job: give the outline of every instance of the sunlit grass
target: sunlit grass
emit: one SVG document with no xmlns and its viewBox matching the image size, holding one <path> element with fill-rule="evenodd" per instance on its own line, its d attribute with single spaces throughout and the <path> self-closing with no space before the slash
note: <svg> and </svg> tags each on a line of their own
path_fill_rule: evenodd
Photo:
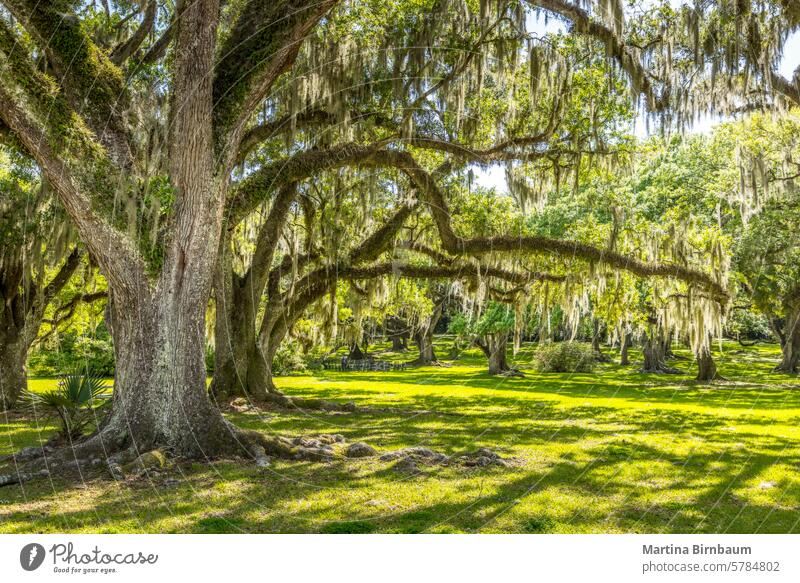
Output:
<svg viewBox="0 0 800 583">
<path fill-rule="evenodd" d="M 733 382 L 710 385 L 694 383 L 692 361 L 672 361 L 685 375 L 641 375 L 631 366 L 604 365 L 592 374 L 538 374 L 529 368 L 532 347 L 526 347 L 516 360 L 527 378 L 490 378 L 485 372 L 485 361 L 473 351 L 448 367 L 428 367 L 388 373 L 348 373 L 328 371 L 276 379 L 279 386 L 290 395 L 349 401 L 394 412 L 347 414 L 268 412 L 231 413 L 230 419 L 243 426 L 284 435 L 340 433 L 350 442 L 362 440 L 383 451 L 421 444 L 451 454 L 487 446 L 518 461 L 512 468 L 476 469 L 433 467 L 414 479 L 392 471 L 391 464 L 374 459 L 317 463 L 277 461 L 266 471 L 238 461 L 177 464 L 169 475 L 117 483 L 105 477 L 41 480 L 0 490 L 0 532 L 497 532 L 798 532 L 800 526 L 800 383 L 797 378 L 769 373 L 779 355 L 776 346 L 741 347 L 728 343 L 718 358 L 721 372 Z M 48 437 L 53 426 L 36 426 L 36 419 L 20 415 L 0 422 L 0 456 Z M 43 390 L 55 381 L 31 380 L 31 390 Z M 382 355 L 402 361 L 414 355 Z M 165 484 L 166 477 L 179 479 L 176 485 Z"/>
</svg>

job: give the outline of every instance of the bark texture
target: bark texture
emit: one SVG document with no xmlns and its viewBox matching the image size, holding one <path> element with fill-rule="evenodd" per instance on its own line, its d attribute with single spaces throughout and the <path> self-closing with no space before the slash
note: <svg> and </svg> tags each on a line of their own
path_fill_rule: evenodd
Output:
<svg viewBox="0 0 800 583">
<path fill-rule="evenodd" d="M 38 336 L 47 306 L 69 281 L 80 263 L 81 256 L 76 248 L 65 260 L 48 284 L 29 272 L 30 266 L 23 264 L 22 260 L 0 262 L 3 266 L 0 270 L 0 346 L 0 410 L 13 408 L 18 402 L 20 396 L 27 387 L 27 377 L 26 364 L 28 352 Z"/>
<path fill-rule="evenodd" d="M 486 355 L 488 362 L 488 371 L 490 375 L 496 375 L 506 373 L 511 370 L 507 362 L 507 356 L 509 333 L 500 332 L 499 333 L 487 334 L 485 338 L 477 339 L 476 343 Z"/>
<path fill-rule="evenodd" d="M 443 301 L 439 300 L 436 304 L 431 314 L 423 320 L 414 332 L 414 341 L 417 346 L 418 352 L 418 357 L 413 364 L 426 365 L 438 362 L 438 358 L 436 354 L 433 342 L 433 337 L 434 331 L 441 317 L 443 310 Z"/>
<path fill-rule="evenodd" d="M 718 374 L 717 368 L 710 349 L 704 348 L 697 357 L 698 371 L 696 378 L 699 381 L 712 381 L 721 378 Z"/>
<path fill-rule="evenodd" d="M 780 363 L 775 367 L 774 372 L 782 372 L 792 374 L 800 372 L 800 297 L 793 301 L 787 302 L 785 324 L 781 331 L 782 333 L 781 338 L 782 358 Z"/>
<path fill-rule="evenodd" d="M 642 348 L 643 358 L 643 363 L 641 371 L 645 373 L 668 374 L 673 374 L 681 371 L 679 371 L 666 365 L 667 342 L 656 335 L 647 335 Z"/>
</svg>

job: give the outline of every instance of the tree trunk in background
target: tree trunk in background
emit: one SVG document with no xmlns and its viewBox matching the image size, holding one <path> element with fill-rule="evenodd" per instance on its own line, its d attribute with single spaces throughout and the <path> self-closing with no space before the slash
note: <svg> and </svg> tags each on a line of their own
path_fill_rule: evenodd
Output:
<svg viewBox="0 0 800 583">
<path fill-rule="evenodd" d="M 0 411 L 11 409 L 16 405 L 21 394 L 27 387 L 27 380 L 26 363 L 28 348 L 20 338 L 9 343 L 6 339 L 0 346 Z"/>
<path fill-rule="evenodd" d="M 647 335 L 642 349 L 643 355 L 643 364 L 641 372 L 648 373 L 675 373 L 680 371 L 678 371 L 667 366 L 665 357 L 666 351 L 666 342 L 655 336 Z"/>
<path fill-rule="evenodd" d="M 600 322 L 597 318 L 593 318 L 593 329 L 592 340 L 591 342 L 595 360 L 599 362 L 606 362 L 610 361 L 610 358 L 602 352 L 601 345 L 601 337 Z"/>
<path fill-rule="evenodd" d="M 782 359 L 780 364 L 773 369 L 774 372 L 797 373 L 800 368 L 800 305 L 791 305 L 787 312 L 785 323 L 783 328 Z"/>
<path fill-rule="evenodd" d="M 665 368 L 664 358 L 662 350 L 662 345 L 659 341 L 647 338 L 642 349 L 644 359 L 642 369 L 643 372 L 659 372 Z"/>
<path fill-rule="evenodd" d="M 357 361 L 366 359 L 366 355 L 364 351 L 362 351 L 358 343 L 354 342 L 350 347 L 348 358 L 350 360 L 355 360 Z"/>
<path fill-rule="evenodd" d="M 419 355 L 415 362 L 418 364 L 429 364 L 434 362 L 438 362 L 433 343 L 433 334 L 431 329 L 425 329 L 427 330 L 415 332 L 414 339 L 418 349 Z"/>
<path fill-rule="evenodd" d="M 621 339 L 620 358 L 620 365 L 624 366 L 630 364 L 629 359 L 629 355 L 628 353 L 632 338 L 630 333 L 625 333 Z"/>
<path fill-rule="evenodd" d="M 710 349 L 707 347 L 700 351 L 697 357 L 698 369 L 698 373 L 695 380 L 702 381 L 711 381 L 718 378 L 717 368 Z"/>
<path fill-rule="evenodd" d="M 246 283 L 245 279 L 239 277 L 230 270 L 224 267 L 217 272 L 215 288 L 216 307 L 214 369 L 210 390 L 215 400 L 220 401 L 243 396 L 254 396 L 248 387 L 247 381 L 251 355 L 255 340 L 255 305 L 251 293 L 243 287 Z M 223 277 L 233 277 L 230 282 L 222 282 L 219 271 Z"/>
<path fill-rule="evenodd" d="M 391 316 L 386 319 L 385 326 L 387 338 L 392 342 L 392 346 L 391 350 L 394 352 L 399 352 L 407 350 L 407 341 L 409 336 L 408 325 L 404 320 L 395 316 Z"/>
<path fill-rule="evenodd" d="M 81 256 L 76 247 L 68 256 L 51 280 L 45 285 L 29 272 L 27 278 L 23 274 L 27 266 L 20 261 L 8 262 L 0 266 L 0 410 L 13 408 L 17 403 L 22 392 L 27 389 L 27 378 L 26 363 L 29 350 L 36 340 L 48 305 L 70 280 L 81 261 Z M 0 256 L 0 264 L 4 263 Z"/>
<path fill-rule="evenodd" d="M 511 370 L 507 363 L 508 333 L 488 334 L 486 341 L 488 361 L 488 371 L 490 375 L 497 375 Z"/>
<path fill-rule="evenodd" d="M 439 301 L 435 305 L 431 314 L 420 326 L 414 333 L 414 340 L 418 348 L 419 356 L 413 363 L 424 365 L 439 361 L 435 353 L 433 341 L 433 333 L 441 317 L 443 310 L 443 301 Z"/>
</svg>

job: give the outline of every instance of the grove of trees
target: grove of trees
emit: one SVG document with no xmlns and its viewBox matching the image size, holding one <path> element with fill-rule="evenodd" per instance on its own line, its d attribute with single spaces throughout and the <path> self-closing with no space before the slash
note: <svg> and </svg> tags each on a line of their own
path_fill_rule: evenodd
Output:
<svg viewBox="0 0 800 583">
<path fill-rule="evenodd" d="M 698 363 L 698 380 L 717 378 L 711 343 L 727 332 L 749 341 L 760 324 L 781 343 L 783 357 L 775 370 L 796 374 L 800 361 L 799 218 L 800 68 L 791 80 L 780 75 L 784 44 L 800 23 L 800 8 L 791 0 L 699 0 L 692 3 L 548 0 L 246 0 L 54 2 L 2 0 L 0 14 L 0 404 L 9 409 L 20 405 L 31 346 L 47 343 L 103 301 L 104 323 L 114 351 L 113 402 L 97 430 L 50 456 L 52 462 L 122 457 L 159 448 L 181 457 L 314 457 L 316 452 L 286 439 L 236 427 L 223 416 L 219 405 L 233 398 L 292 403 L 273 383 L 273 362 L 287 340 L 306 342 L 306 349 L 344 345 L 360 350 L 372 330 L 394 330 L 397 349 L 417 347 L 416 364 L 436 363 L 433 334 L 450 329 L 457 349 L 474 345 L 485 353 L 490 374 L 515 374 L 506 357 L 525 338 L 544 342 L 588 338 L 598 359 L 606 343 L 642 347 L 645 372 L 668 372 L 667 356 L 674 342 L 689 346 Z M 730 118 L 710 135 L 685 135 L 704 114 Z M 482 186 L 476 176 L 502 169 L 507 188 Z M 1 482 L 22 481 L 44 466 L 36 458 Z M 651 138 L 637 137 L 634 127 L 648 126 Z"/>
</svg>

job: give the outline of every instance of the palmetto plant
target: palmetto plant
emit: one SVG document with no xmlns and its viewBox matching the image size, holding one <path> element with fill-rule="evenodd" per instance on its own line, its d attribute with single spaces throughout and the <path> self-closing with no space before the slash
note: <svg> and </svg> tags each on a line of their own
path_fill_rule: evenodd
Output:
<svg viewBox="0 0 800 583">
<path fill-rule="evenodd" d="M 80 437 L 89 423 L 96 418 L 97 410 L 110 401 L 105 396 L 106 388 L 104 378 L 91 374 L 67 374 L 60 379 L 56 388 L 40 393 L 26 392 L 24 399 L 27 404 L 36 409 L 43 409 L 48 410 L 57 416 L 60 421 L 59 437 L 64 439 Z"/>
</svg>

